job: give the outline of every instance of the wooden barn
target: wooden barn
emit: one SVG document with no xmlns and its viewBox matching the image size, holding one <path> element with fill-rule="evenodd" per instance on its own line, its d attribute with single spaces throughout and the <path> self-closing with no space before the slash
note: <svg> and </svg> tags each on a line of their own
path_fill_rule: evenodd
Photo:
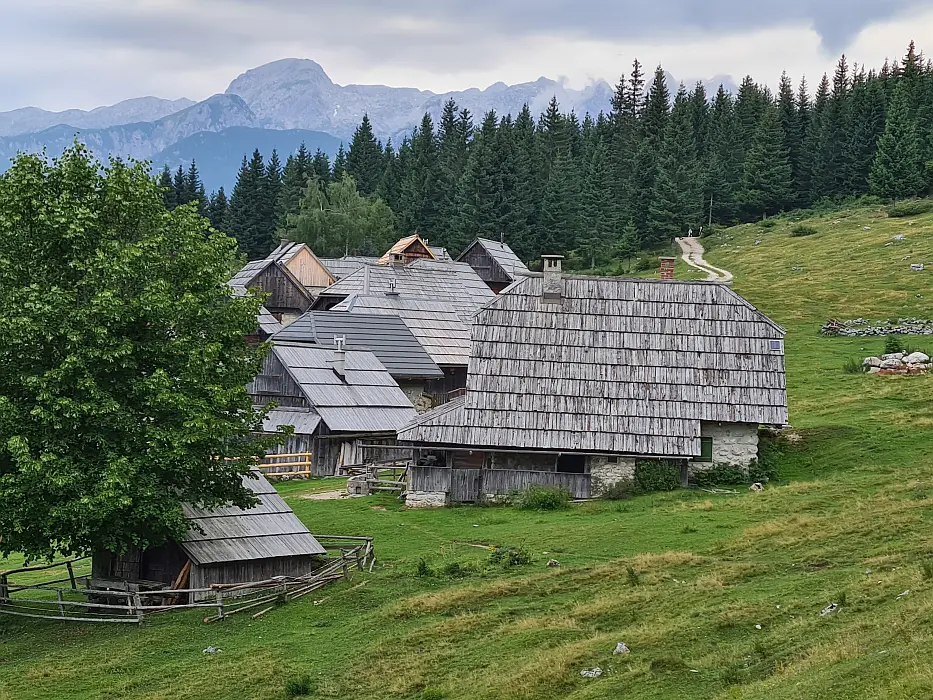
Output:
<svg viewBox="0 0 933 700">
<path fill-rule="evenodd" d="M 245 510 L 233 506 L 207 510 L 189 505 L 183 505 L 184 516 L 189 524 L 188 533 L 182 540 L 142 551 L 132 550 L 124 555 L 101 553 L 93 556 L 91 587 L 99 589 L 134 590 L 155 590 L 173 587 L 191 589 L 209 588 L 213 584 L 235 584 L 265 581 L 275 576 L 302 576 L 318 568 L 325 550 L 257 469 L 242 480 L 260 501 L 255 507 Z"/>
<path fill-rule="evenodd" d="M 334 283 L 338 280 L 306 244 L 284 241 L 266 258 L 285 268 L 313 295 Z"/>
<path fill-rule="evenodd" d="M 382 256 L 378 259 L 377 264 L 385 265 L 390 264 L 401 264 L 406 265 L 416 260 L 421 259 L 438 260 L 434 250 L 416 233 L 401 239 L 395 244 Z"/>
<path fill-rule="evenodd" d="M 504 243 L 481 238 L 476 238 L 456 260 L 467 263 L 477 274 L 495 293 L 499 293 L 506 287 L 529 274 L 529 270 L 508 245 Z"/>
<path fill-rule="evenodd" d="M 373 265 L 378 264 L 379 257 L 355 256 L 348 255 L 340 258 L 318 258 L 327 269 L 336 282 L 353 273 L 361 269 L 366 265 Z"/>
<path fill-rule="evenodd" d="M 271 337 L 273 341 L 314 345 L 330 348 L 334 346 L 336 338 L 345 338 L 345 349 L 370 351 L 383 364 L 418 411 L 423 412 L 434 406 L 429 396 L 429 385 L 443 379 L 445 375 L 402 319 L 396 316 L 372 314 L 351 314 L 332 311 L 310 311 Z"/>
<path fill-rule="evenodd" d="M 563 276 L 559 257 L 547 256 L 544 273 L 517 281 L 475 315 L 466 395 L 415 419 L 399 432 L 399 440 L 420 450 L 420 464 L 412 471 L 409 498 L 410 505 L 436 505 L 504 494 L 534 483 L 564 486 L 578 497 L 596 496 L 624 479 L 632 479 L 637 459 L 671 460 L 680 466 L 682 479 L 718 463 L 747 467 L 757 458 L 759 426 L 784 426 L 787 416 L 782 329 L 727 286 L 715 283 Z"/>
<path fill-rule="evenodd" d="M 313 300 L 312 295 L 289 269 L 271 258 L 247 263 L 228 283 L 237 293 L 252 288 L 258 288 L 269 295 L 265 302 L 265 308 L 276 320 L 286 325 L 309 309 Z"/>
<path fill-rule="evenodd" d="M 433 361 L 443 372 L 443 380 L 432 380 L 427 383 L 427 392 L 432 395 L 432 402 L 435 406 L 444 403 L 465 387 L 470 353 L 470 323 L 452 309 L 448 302 L 396 294 L 354 294 L 335 306 L 333 310 L 368 316 L 375 315 L 396 316 L 403 321 Z"/>
<path fill-rule="evenodd" d="M 310 473 L 316 476 L 333 475 L 339 466 L 361 463 L 378 452 L 367 452 L 366 445 L 385 445 L 387 449 L 396 444 L 396 431 L 417 415 L 412 403 L 385 367 L 371 351 L 344 349 L 341 342 L 336 347 L 276 342 L 265 361 L 263 370 L 247 388 L 256 405 L 279 404 L 269 415 L 265 427 L 268 432 L 277 432 L 280 426 L 294 426 L 294 433 L 275 453 L 280 454 L 312 453 Z"/>
</svg>

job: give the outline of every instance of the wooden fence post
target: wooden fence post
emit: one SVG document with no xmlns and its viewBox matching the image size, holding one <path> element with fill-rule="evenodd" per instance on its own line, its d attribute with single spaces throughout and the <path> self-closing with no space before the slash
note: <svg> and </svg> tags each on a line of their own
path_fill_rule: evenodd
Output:
<svg viewBox="0 0 933 700">
<path fill-rule="evenodd" d="M 63 594 L 61 589 L 57 589 L 57 595 L 58 605 L 61 617 L 65 616 L 63 601 Z"/>
<path fill-rule="evenodd" d="M 72 564 L 70 560 L 67 563 L 67 568 L 72 589 L 76 590 L 77 588 L 76 581 Z"/>
<path fill-rule="evenodd" d="M 141 595 L 137 592 L 133 594 L 132 604 L 135 608 L 137 620 L 141 624 L 143 621 L 144 610 L 142 610 Z"/>
<path fill-rule="evenodd" d="M 223 605 L 223 594 L 222 590 L 218 590 L 216 594 L 216 598 L 218 611 L 218 620 L 222 620 L 224 618 Z"/>
<path fill-rule="evenodd" d="M 9 595 L 9 591 L 8 578 L 6 574 L 2 574 L 0 577 L 0 604 L 6 603 Z"/>
</svg>

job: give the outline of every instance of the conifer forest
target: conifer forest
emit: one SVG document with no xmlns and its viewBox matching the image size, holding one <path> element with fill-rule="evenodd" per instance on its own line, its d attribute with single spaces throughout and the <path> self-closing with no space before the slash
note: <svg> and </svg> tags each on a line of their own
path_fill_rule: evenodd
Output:
<svg viewBox="0 0 933 700">
<path fill-rule="evenodd" d="M 701 83 L 670 94 L 660 65 L 651 77 L 637 60 L 616 87 L 610 114 L 566 114 L 554 98 L 542 114 L 533 115 L 527 106 L 517 114 L 473 115 L 449 100 L 437 124 L 426 113 L 419 127 L 399 144 L 378 141 L 365 115 L 346 150 L 342 147 L 334 159 L 302 148 L 282 162 L 275 151 L 266 160 L 258 150 L 243 160 L 233 192 L 205 194 L 195 166 L 161 174 L 168 207 L 193 201 L 214 226 L 239 239 L 241 250 L 252 259 L 265 256 L 282 237 L 307 242 L 319 255 L 380 254 L 399 236 L 417 232 L 432 243 L 457 252 L 475 237 L 505 240 L 527 262 L 546 252 L 566 254 L 571 267 L 590 268 L 665 245 L 671 238 L 715 226 L 755 220 L 821 202 L 871 196 L 887 201 L 929 195 L 933 186 L 933 67 L 912 44 L 903 58 L 874 69 L 850 64 L 845 57 L 814 86 L 782 75 L 776 92 L 746 76 L 735 96 L 721 89 L 709 96 Z"/>
</svg>

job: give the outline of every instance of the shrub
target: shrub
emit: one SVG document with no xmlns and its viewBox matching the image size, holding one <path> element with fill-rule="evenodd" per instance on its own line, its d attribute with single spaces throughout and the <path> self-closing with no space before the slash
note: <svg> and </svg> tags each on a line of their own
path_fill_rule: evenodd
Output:
<svg viewBox="0 0 933 700">
<path fill-rule="evenodd" d="M 758 221 L 758 226 L 763 229 L 771 229 L 777 226 L 777 221 L 773 219 L 765 219 L 759 222 Z"/>
<path fill-rule="evenodd" d="M 670 462 L 655 460 L 635 462 L 634 481 L 635 489 L 640 493 L 647 493 L 661 491 L 671 491 L 677 489 L 680 485 L 680 476 L 678 467 Z"/>
<path fill-rule="evenodd" d="M 567 509 L 572 496 L 568 490 L 557 487 L 551 487 L 536 485 L 532 485 L 523 491 L 518 493 L 515 499 L 515 505 L 521 510 L 536 510 L 543 511 Z"/>
<path fill-rule="evenodd" d="M 863 373 L 865 369 L 862 361 L 857 358 L 848 358 L 843 365 L 843 372 L 847 374 L 858 374 Z"/>
<path fill-rule="evenodd" d="M 694 478 L 697 485 L 701 487 L 708 487 L 716 485 L 736 485 L 748 483 L 749 479 L 748 474 L 741 468 L 737 466 L 726 464 L 718 464 L 698 472 Z"/>
<path fill-rule="evenodd" d="M 634 271 L 639 272 L 648 271 L 656 268 L 658 264 L 655 260 L 649 257 L 640 256 L 635 260 L 634 267 Z"/>
<path fill-rule="evenodd" d="M 522 544 L 517 547 L 496 547 L 491 553 L 489 558 L 490 564 L 499 565 L 505 568 L 527 565 L 532 563 L 532 558 Z"/>
<path fill-rule="evenodd" d="M 452 578 L 465 578 L 470 576 L 473 572 L 469 565 L 463 565 L 458 562 L 450 562 L 443 567 L 442 570 L 443 575 Z"/>
<path fill-rule="evenodd" d="M 434 577 L 434 572 L 429 566 L 423 558 L 420 558 L 417 567 L 417 573 L 419 577 Z"/>
<path fill-rule="evenodd" d="M 768 449 L 768 443 L 763 443 L 759 449 L 759 459 L 755 460 L 749 465 L 748 474 L 748 479 L 749 483 L 766 483 L 779 480 L 779 472 L 778 465 L 780 454 L 776 449 Z"/>
<path fill-rule="evenodd" d="M 315 688 L 309 675 L 303 675 L 299 677 L 287 679 L 284 685 L 285 696 L 290 700 L 299 697 L 309 697 Z"/>
<path fill-rule="evenodd" d="M 903 342 L 900 336 L 895 334 L 891 334 L 886 337 L 885 344 L 884 354 L 891 354 L 904 352 L 904 347 Z"/>
<path fill-rule="evenodd" d="M 632 498 L 635 493 L 635 485 L 633 481 L 629 479 L 624 479 L 609 487 L 602 493 L 601 498 L 607 500 L 627 500 Z"/>
<path fill-rule="evenodd" d="M 627 565 L 626 568 L 627 575 L 626 578 L 628 585 L 634 587 L 640 585 L 640 577 L 631 565 Z"/>
<path fill-rule="evenodd" d="M 817 229 L 811 226 L 803 224 L 798 224 L 791 229 L 790 234 L 791 237 L 801 237 L 813 235 L 819 232 Z"/>
<path fill-rule="evenodd" d="M 933 208 L 933 200 L 924 199 L 922 200 L 908 200 L 892 204 L 887 210 L 888 217 L 898 218 L 914 216 L 930 212 Z"/>
</svg>

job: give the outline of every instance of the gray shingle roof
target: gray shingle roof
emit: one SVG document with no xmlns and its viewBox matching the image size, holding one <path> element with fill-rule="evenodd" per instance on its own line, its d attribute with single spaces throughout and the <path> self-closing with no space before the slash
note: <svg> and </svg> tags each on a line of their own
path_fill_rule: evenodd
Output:
<svg viewBox="0 0 933 700">
<path fill-rule="evenodd" d="M 259 498 L 259 505 L 248 510 L 230 506 L 209 510 L 185 504 L 183 508 L 184 517 L 190 523 L 188 533 L 179 544 L 195 564 L 199 565 L 269 558 L 326 554 L 325 550 L 258 470 L 253 470 L 254 479 L 244 476 L 243 483 Z"/>
<path fill-rule="evenodd" d="M 263 423 L 263 431 L 268 432 L 277 432 L 280 426 L 290 426 L 294 428 L 294 434 L 312 435 L 322 420 L 320 416 L 312 411 L 305 409 L 296 409 L 278 408 L 270 411 Z"/>
<path fill-rule="evenodd" d="M 513 282 L 529 274 L 527 267 L 507 244 L 489 239 L 477 238 L 457 259 L 461 260 L 475 244 L 482 247 Z"/>
<path fill-rule="evenodd" d="M 371 294 L 384 294 L 393 290 L 404 296 L 450 303 L 450 308 L 468 322 L 476 310 L 494 298 L 494 294 L 467 263 L 419 259 L 407 265 L 376 265 L 358 270 L 319 293 L 321 298 L 344 298 L 364 291 L 366 271 L 369 277 L 368 286 Z"/>
<path fill-rule="evenodd" d="M 401 295 L 365 295 L 359 294 L 350 297 L 334 307 L 333 311 L 349 311 L 355 314 L 378 314 L 398 316 L 407 326 L 436 364 L 443 366 L 465 366 L 469 363 L 470 343 L 470 325 L 452 310 L 448 302 L 429 300 Z"/>
<path fill-rule="evenodd" d="M 239 287 L 244 289 L 248 288 L 253 281 L 268 265 L 272 264 L 272 261 L 268 259 L 258 260 L 248 262 L 228 283 L 230 286 L 235 288 Z"/>
<path fill-rule="evenodd" d="M 415 378 L 437 378 L 445 376 L 402 319 L 395 316 L 350 314 L 332 311 L 312 311 L 303 315 L 287 327 L 275 334 L 272 341 L 286 341 L 308 343 L 333 347 L 335 337 L 345 336 L 347 349 L 370 350 L 393 376 Z"/>
<path fill-rule="evenodd" d="M 379 261 L 377 257 L 356 256 L 345 256 L 341 258 L 319 258 L 320 262 L 326 267 L 337 280 L 339 280 L 355 272 L 367 264 L 375 264 Z"/>
<path fill-rule="evenodd" d="M 398 433 L 401 440 L 424 443 L 674 456 L 700 455 L 700 420 L 783 425 L 787 420 L 783 354 L 768 342 L 783 339 L 784 331 L 728 287 L 718 284 L 573 277 L 564 278 L 562 303 L 549 305 L 542 300 L 542 278 L 535 275 L 513 285 L 476 315 L 465 400 L 424 415 Z"/>
<path fill-rule="evenodd" d="M 305 399 L 332 432 L 393 432 L 414 417 L 416 413 L 410 401 L 380 361 L 369 351 L 345 350 L 345 372 L 343 378 L 334 371 L 335 349 L 313 345 L 280 343 L 274 343 L 272 352 L 300 389 Z"/>
</svg>

